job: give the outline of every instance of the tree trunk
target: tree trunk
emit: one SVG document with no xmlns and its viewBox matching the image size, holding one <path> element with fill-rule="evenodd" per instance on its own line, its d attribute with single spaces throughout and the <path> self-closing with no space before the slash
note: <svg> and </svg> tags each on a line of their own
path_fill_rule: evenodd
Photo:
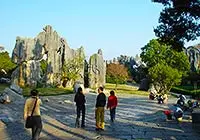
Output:
<svg viewBox="0 0 200 140">
<path fill-rule="evenodd" d="M 117 91 L 118 82 L 117 84 L 116 82 L 115 87 L 115 91 Z"/>
<path fill-rule="evenodd" d="M 23 72 L 22 68 L 23 70 L 22 64 L 19 64 L 19 79 L 18 83 L 19 81 L 19 86 L 22 87 L 26 86 L 25 85 L 25 82 L 23 78 Z"/>
</svg>

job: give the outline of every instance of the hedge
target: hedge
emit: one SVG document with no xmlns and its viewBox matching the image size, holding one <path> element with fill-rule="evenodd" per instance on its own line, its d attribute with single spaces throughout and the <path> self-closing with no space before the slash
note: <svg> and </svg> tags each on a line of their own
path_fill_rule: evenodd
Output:
<svg viewBox="0 0 200 140">
<path fill-rule="evenodd" d="M 173 92 L 186 95 L 190 95 L 194 98 L 200 98 L 200 89 L 194 90 L 189 90 L 178 87 L 174 87 L 169 91 Z"/>
</svg>

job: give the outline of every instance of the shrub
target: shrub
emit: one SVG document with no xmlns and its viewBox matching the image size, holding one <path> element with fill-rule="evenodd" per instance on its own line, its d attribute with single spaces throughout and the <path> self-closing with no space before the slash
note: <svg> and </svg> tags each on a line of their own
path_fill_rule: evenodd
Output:
<svg viewBox="0 0 200 140">
<path fill-rule="evenodd" d="M 171 92 L 173 92 L 186 95 L 190 95 L 194 98 L 200 98 L 200 89 L 194 90 L 189 90 L 179 87 L 173 87 L 171 90 Z"/>
</svg>

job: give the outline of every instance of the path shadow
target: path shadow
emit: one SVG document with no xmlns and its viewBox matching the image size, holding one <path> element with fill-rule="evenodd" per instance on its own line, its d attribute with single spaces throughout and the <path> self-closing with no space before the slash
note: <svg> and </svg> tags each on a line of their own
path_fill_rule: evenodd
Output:
<svg viewBox="0 0 200 140">
<path fill-rule="evenodd" d="M 22 122 L 19 121 L 15 122 L 7 122 L 5 123 L 6 125 L 5 133 L 8 137 L 9 140 L 30 140 L 31 138 L 30 131 L 26 129 L 25 130 L 24 123 Z"/>
</svg>

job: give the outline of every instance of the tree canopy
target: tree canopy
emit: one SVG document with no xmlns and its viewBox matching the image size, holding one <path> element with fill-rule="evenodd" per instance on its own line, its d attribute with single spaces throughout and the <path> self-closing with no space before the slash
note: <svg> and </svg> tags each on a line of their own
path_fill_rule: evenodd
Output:
<svg viewBox="0 0 200 140">
<path fill-rule="evenodd" d="M 192 41 L 196 39 L 200 36 L 200 0 L 151 0 L 154 2 L 163 4 L 164 8 L 161 12 L 160 15 L 159 21 L 160 25 L 155 28 L 154 31 L 157 37 L 161 39 L 160 41 L 168 45 L 170 45 L 176 50 L 181 51 L 185 41 Z"/>
<path fill-rule="evenodd" d="M 40 66 L 42 73 L 42 75 L 45 75 L 47 71 L 47 67 L 48 65 L 47 60 L 44 60 L 44 59 L 40 61 Z"/>
<path fill-rule="evenodd" d="M 115 83 L 116 85 L 117 88 L 117 84 L 126 82 L 126 81 L 128 77 L 128 71 L 127 69 L 124 65 L 120 64 L 110 63 L 112 64 L 107 64 L 106 75 L 107 82 Z"/>
<path fill-rule="evenodd" d="M 118 57 L 117 58 L 118 63 L 123 65 L 127 68 L 129 77 L 132 77 L 130 78 L 135 79 L 136 75 L 136 74 L 135 70 L 133 66 L 136 65 L 136 60 L 135 62 L 134 57 L 130 56 L 132 57 L 124 55 L 121 55 Z"/>
<path fill-rule="evenodd" d="M 190 66 L 188 58 L 184 52 L 178 52 L 170 48 L 171 47 L 160 43 L 159 42 L 158 40 L 151 40 L 148 44 L 143 47 L 142 50 L 141 56 L 142 60 L 146 65 L 148 70 L 148 74 L 151 79 L 152 82 L 158 93 L 167 93 L 172 87 L 173 86 L 178 85 L 181 81 L 182 76 L 185 76 L 189 71 Z"/>
<path fill-rule="evenodd" d="M 16 66 L 17 65 L 12 62 L 10 56 L 9 58 L 9 53 L 7 52 L 1 52 L 0 55 L 0 61 L 1 59 L 0 64 L 0 75 L 2 76 L 3 75 L 7 77 L 8 76 L 9 77 L 11 75 L 12 71 Z"/>
<path fill-rule="evenodd" d="M 82 69 L 83 71 L 84 63 L 84 56 L 76 55 L 78 56 L 76 56 L 72 59 L 69 60 L 64 63 L 63 70 L 62 69 L 63 73 L 63 76 L 62 76 L 64 80 L 71 81 L 72 83 L 76 81 L 80 76 L 80 73 Z M 64 87 L 66 86 L 65 84 Z"/>
</svg>

